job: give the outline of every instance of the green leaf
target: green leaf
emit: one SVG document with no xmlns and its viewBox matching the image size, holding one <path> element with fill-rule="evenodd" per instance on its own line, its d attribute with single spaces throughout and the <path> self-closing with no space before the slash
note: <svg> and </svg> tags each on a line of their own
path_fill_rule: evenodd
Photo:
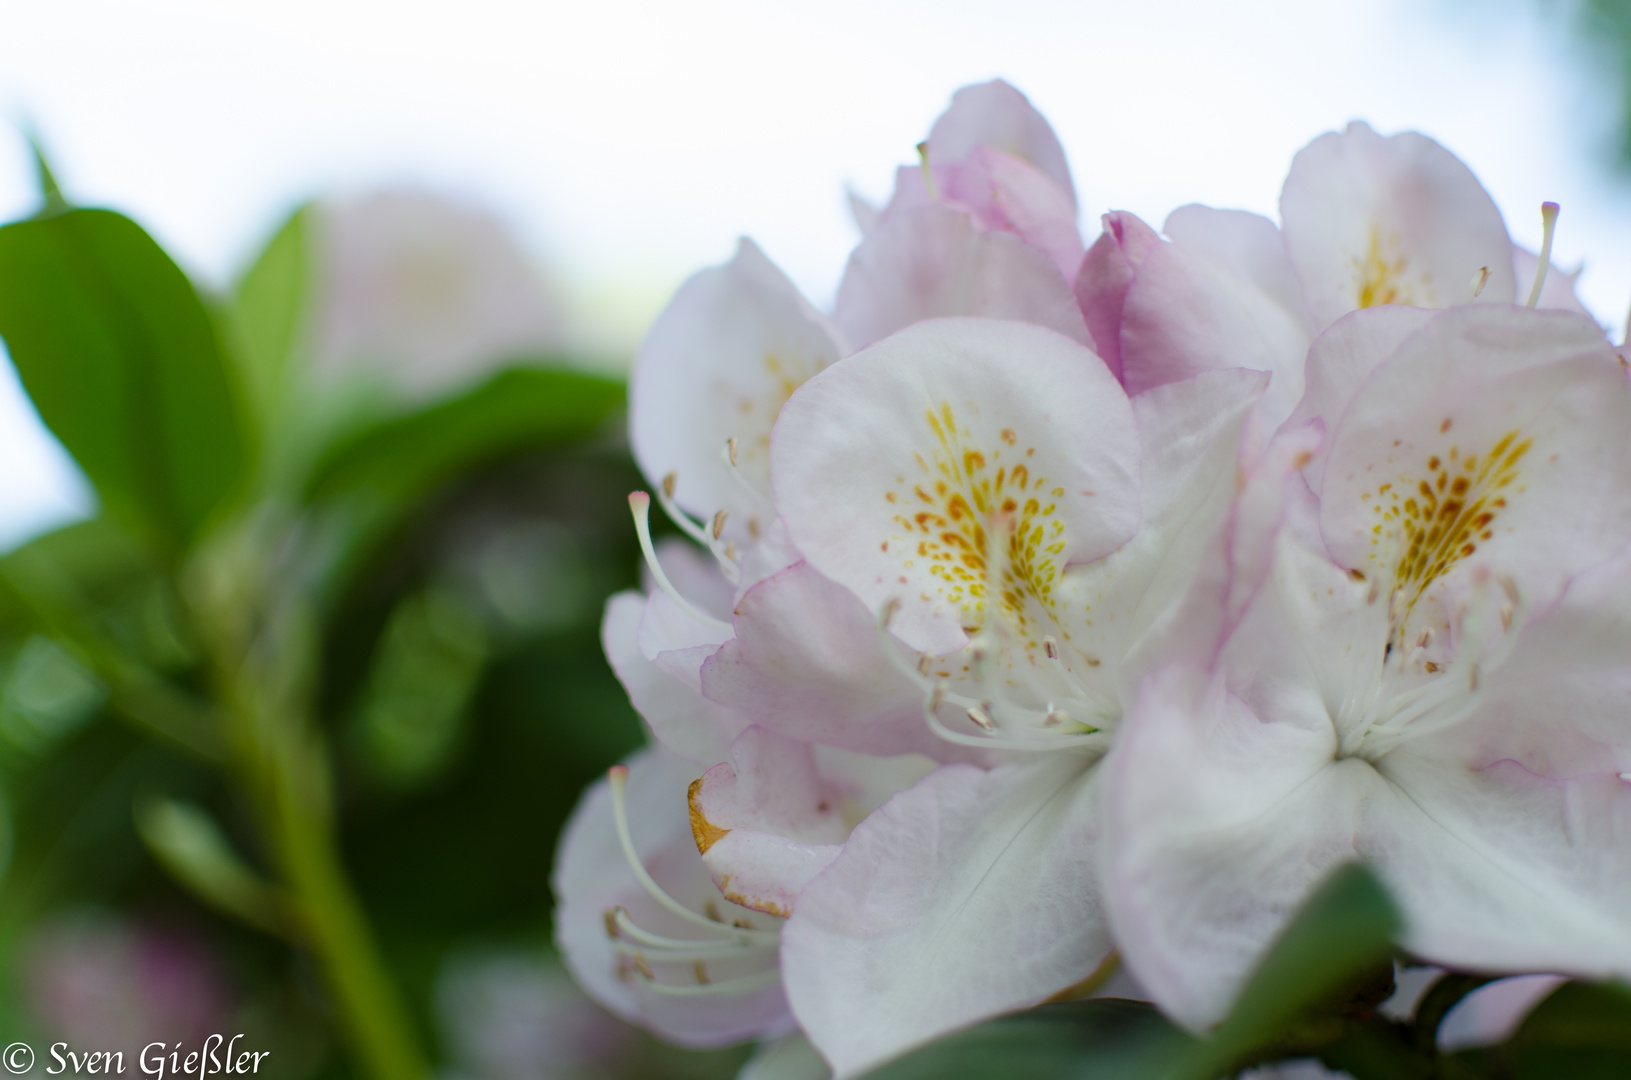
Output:
<svg viewBox="0 0 1631 1080">
<path fill-rule="evenodd" d="M 283 889 L 268 882 L 247 865 L 208 812 L 193 804 L 162 798 L 151 798 L 138 803 L 134 814 L 138 832 L 156 859 L 180 882 L 205 901 L 220 910 L 269 933 L 287 936 L 296 930 L 292 902 Z"/>
<path fill-rule="evenodd" d="M 310 302 L 313 210 L 309 204 L 299 207 L 277 231 L 237 285 L 233 300 L 242 347 L 245 380 L 264 419 L 270 414 L 283 391 L 284 382 L 301 339 Z"/>
<path fill-rule="evenodd" d="M 1490 1075 L 1507 1076 L 1522 1080 L 1619 1080 L 1631 1072 L 1631 988 L 1622 983 L 1566 982 L 1532 1010 L 1506 1043 L 1496 1047 L 1471 1051 L 1456 1057 L 1482 1064 Z"/>
<path fill-rule="evenodd" d="M 186 548 L 244 477 L 252 445 L 214 326 L 187 277 L 143 230 L 127 218 L 106 210 L 72 210 L 0 228 L 0 330 L 24 385 L 45 422 L 88 474 L 109 512 L 136 526 L 169 553 Z"/>
<path fill-rule="evenodd" d="M 1241 1063 L 1283 1055 L 1263 1052 L 1287 1042 L 1299 1022 L 1322 1007 L 1341 1005 L 1368 973 L 1390 963 L 1392 940 L 1403 924 L 1395 908 L 1376 876 L 1356 863 L 1339 868 L 1310 899 L 1263 960 L 1237 1000 L 1231 1012 L 1204 1044 L 1200 1044 L 1178 1075 L 1199 1078 L 1213 1077 Z M 1310 1041 L 1318 1043 L 1326 1037 L 1314 1031 Z"/>
<path fill-rule="evenodd" d="M 949 1036 L 866 1075 L 866 1080 L 1047 1080 L 1110 1078 L 1117 1080 L 1155 1080 L 1170 1075 L 1171 1069 L 1194 1047 L 1194 1040 L 1171 1024 L 1147 1003 L 1107 998 L 1042 1006 L 1001 1018 Z"/>
<path fill-rule="evenodd" d="M 334 446 L 314 470 L 307 492 L 317 500 L 349 492 L 363 492 L 394 499 L 406 499 L 422 493 L 471 466 L 527 449 L 565 445 L 594 432 L 625 399 L 621 382 L 561 368 L 514 367 L 462 395 L 409 414 L 371 425 Z"/>
</svg>

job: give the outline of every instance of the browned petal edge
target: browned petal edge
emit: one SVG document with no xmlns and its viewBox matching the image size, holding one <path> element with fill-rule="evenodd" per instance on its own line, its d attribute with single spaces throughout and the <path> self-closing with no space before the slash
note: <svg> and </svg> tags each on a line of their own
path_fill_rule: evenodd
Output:
<svg viewBox="0 0 1631 1080">
<path fill-rule="evenodd" d="M 726 835 L 730 830 L 720 828 L 707 820 L 698 805 L 698 799 L 705 777 L 699 777 L 690 784 L 688 791 L 689 818 L 695 842 L 700 854 L 706 854 L 715 843 Z"/>
</svg>

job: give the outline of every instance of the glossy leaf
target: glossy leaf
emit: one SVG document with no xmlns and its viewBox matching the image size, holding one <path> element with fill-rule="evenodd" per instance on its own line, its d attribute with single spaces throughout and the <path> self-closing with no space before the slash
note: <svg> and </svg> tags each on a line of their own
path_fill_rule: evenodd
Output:
<svg viewBox="0 0 1631 1080">
<path fill-rule="evenodd" d="M 1041 1006 L 983 1024 L 940 1040 L 867 1075 L 867 1080 L 1030 1080 L 1088 1080 L 1099 1077 L 1132 1080 L 1165 1078 L 1196 1044 L 1147 1003 L 1107 998 Z"/>
<path fill-rule="evenodd" d="M 519 367 L 503 371 L 484 384 L 460 396 L 413 413 L 373 425 L 340 442 L 316 467 L 307 492 L 315 500 L 348 493 L 362 493 L 390 499 L 407 499 L 476 464 L 527 449 L 565 445 L 595 431 L 623 401 L 623 385 L 609 379 L 557 368 Z"/>
<path fill-rule="evenodd" d="M 242 480 L 253 449 L 215 327 L 189 280 L 149 236 L 131 220 L 110 211 L 79 209 L 0 227 L 0 330 L 23 383 L 43 419 L 93 481 L 106 508 L 172 552 L 186 548 Z"/>
<path fill-rule="evenodd" d="M 233 298 L 243 359 L 244 376 L 257 406 L 265 416 L 275 407 L 299 344 L 310 304 L 313 210 L 308 204 L 297 209 L 277 231 L 237 285 Z"/>
</svg>

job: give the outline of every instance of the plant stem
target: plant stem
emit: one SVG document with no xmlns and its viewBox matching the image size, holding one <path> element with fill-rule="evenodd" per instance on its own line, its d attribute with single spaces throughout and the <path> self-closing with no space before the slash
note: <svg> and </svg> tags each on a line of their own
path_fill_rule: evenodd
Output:
<svg viewBox="0 0 1631 1080">
<path fill-rule="evenodd" d="M 326 769 L 326 762 L 314 742 L 306 744 L 305 753 L 297 740 L 288 740 L 289 753 L 273 754 L 272 799 L 266 821 L 286 884 L 297 897 L 308 943 L 322 964 L 359 1056 L 374 1080 L 423 1080 L 428 1074 L 399 994 L 386 972 L 360 906 L 349 888 L 321 799 L 313 800 L 300 779 L 310 769 Z"/>
</svg>

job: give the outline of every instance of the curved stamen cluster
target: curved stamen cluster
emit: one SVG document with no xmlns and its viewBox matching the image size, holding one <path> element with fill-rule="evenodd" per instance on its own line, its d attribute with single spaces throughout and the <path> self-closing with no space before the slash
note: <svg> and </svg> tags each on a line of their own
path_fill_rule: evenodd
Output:
<svg viewBox="0 0 1631 1080">
<path fill-rule="evenodd" d="M 1011 603 L 988 602 L 985 619 L 960 658 L 966 658 L 958 681 L 945 661 L 922 653 L 915 663 L 908 662 L 887 630 L 899 603 L 886 603 L 876 624 L 881 648 L 892 663 L 921 689 L 925 723 L 938 737 L 953 743 L 991 749 L 1038 750 L 1075 749 L 1103 752 L 1109 745 L 1107 730 L 1121 716 L 1116 700 L 1094 689 L 1074 668 L 1055 635 L 1045 634 L 1039 643 L 1027 636 Z M 1000 587 L 1013 588 L 1016 578 L 1010 571 L 1013 526 L 1009 515 L 991 515 L 986 523 L 987 550 L 984 568 L 987 597 L 1001 597 Z M 946 703 L 961 709 L 980 734 L 961 733 L 947 728 L 937 715 Z M 1051 606 L 1038 604 L 1048 622 L 1054 621 Z M 1019 666 L 1031 677 L 1017 681 L 1012 674 Z M 959 685 L 971 686 L 975 695 L 952 688 Z"/>
<path fill-rule="evenodd" d="M 1513 580 L 1503 574 L 1495 579 L 1500 589 L 1492 591 L 1490 574 L 1475 576 L 1470 602 L 1457 606 L 1458 640 L 1447 644 L 1452 653 L 1447 660 L 1432 628 L 1424 629 L 1407 645 L 1399 639 L 1410 603 L 1401 603 L 1399 590 L 1389 597 L 1389 616 L 1379 648 L 1359 651 L 1357 666 L 1371 668 L 1349 680 L 1350 691 L 1334 715 L 1339 737 L 1338 756 L 1377 760 L 1404 741 L 1452 726 L 1473 713 L 1481 703 L 1485 676 L 1511 656 L 1528 611 Z M 1492 647 L 1486 648 L 1491 629 L 1497 622 L 1500 630 Z M 1374 604 L 1377 589 L 1371 585 L 1368 600 Z M 1380 661 L 1366 660 L 1380 652 Z"/>
<path fill-rule="evenodd" d="M 707 936 L 695 938 L 675 938 L 647 931 L 634 922 L 625 907 L 614 907 L 604 912 L 606 932 L 622 962 L 618 971 L 625 977 L 638 979 L 652 991 L 669 996 L 738 996 L 778 984 L 781 975 L 775 963 L 780 937 L 779 928 L 754 927 L 742 919 L 733 924 L 725 924 L 711 902 L 702 914 L 677 901 L 652 878 L 635 850 L 628 824 L 625 796 L 628 768 L 616 765 L 609 774 L 616 830 L 623 855 L 643 890 L 663 908 Z M 716 981 L 709 975 L 708 963 L 727 963 L 739 968 L 743 961 L 769 962 L 765 969 Z M 673 982 L 667 975 L 678 968 L 687 972 L 692 982 Z"/>
</svg>

